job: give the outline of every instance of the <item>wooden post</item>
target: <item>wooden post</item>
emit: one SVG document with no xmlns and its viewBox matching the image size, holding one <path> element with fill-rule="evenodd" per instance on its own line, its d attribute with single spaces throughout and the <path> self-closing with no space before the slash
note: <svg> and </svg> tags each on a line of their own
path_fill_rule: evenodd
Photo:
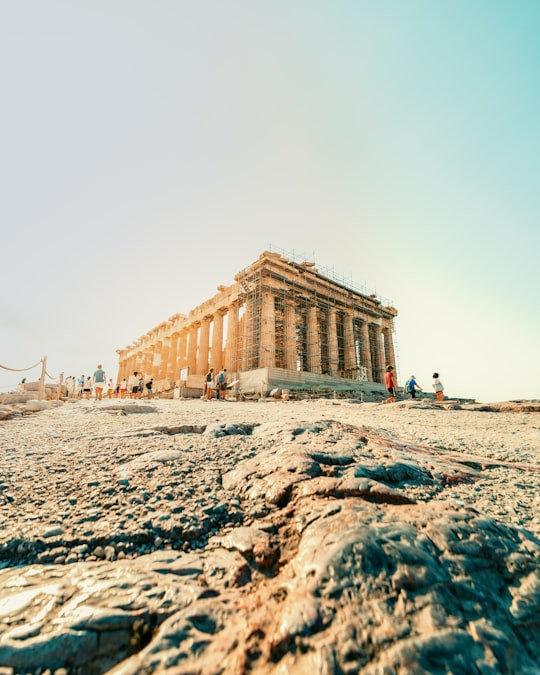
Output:
<svg viewBox="0 0 540 675">
<path fill-rule="evenodd" d="M 60 397 L 60 392 L 64 390 L 65 388 L 63 384 L 63 377 L 64 373 L 62 372 L 59 377 L 59 382 L 57 392 L 57 400 L 60 400 L 61 396 Z M 64 395 L 62 395 L 62 398 L 64 398 Z"/>
<path fill-rule="evenodd" d="M 39 401 L 43 400 L 44 396 L 44 384 L 45 380 L 46 368 L 47 357 L 45 356 L 41 359 L 42 365 L 42 370 L 39 384 L 38 399 Z"/>
</svg>

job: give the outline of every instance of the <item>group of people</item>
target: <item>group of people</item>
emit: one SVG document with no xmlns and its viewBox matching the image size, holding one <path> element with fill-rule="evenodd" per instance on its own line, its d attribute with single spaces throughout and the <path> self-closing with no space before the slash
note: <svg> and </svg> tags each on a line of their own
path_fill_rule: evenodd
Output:
<svg viewBox="0 0 540 675">
<path fill-rule="evenodd" d="M 125 398 L 128 394 L 131 399 L 142 398 L 144 395 L 149 396 L 153 395 L 153 378 L 149 378 L 146 382 L 143 373 L 136 371 L 132 375 L 131 374 L 126 382 L 125 378 L 119 383 L 117 394 L 120 398 Z"/>
<path fill-rule="evenodd" d="M 389 396 L 384 403 L 390 403 L 396 400 L 398 393 L 398 387 L 393 366 L 389 365 L 386 369 L 385 378 L 385 385 Z M 402 394 L 407 395 L 412 399 L 416 398 L 416 393 L 423 390 L 416 380 L 415 375 L 411 375 L 409 379 L 405 383 Z M 433 372 L 433 387 L 437 401 L 444 401 L 444 387 L 439 378 L 439 372 Z"/>
<path fill-rule="evenodd" d="M 69 398 L 81 398 L 90 399 L 93 395 L 96 400 L 102 400 L 105 395 L 108 398 L 126 398 L 129 386 L 129 394 L 130 398 L 141 398 L 144 394 L 148 396 L 153 395 L 153 377 L 146 381 L 142 373 L 134 372 L 127 382 L 125 377 L 121 382 L 115 385 L 111 377 L 107 379 L 106 374 L 101 364 L 99 364 L 92 375 L 85 376 L 84 374 L 77 378 L 73 376 L 68 376 L 65 381 L 65 396 Z"/>
<path fill-rule="evenodd" d="M 112 378 L 107 381 L 106 374 L 101 364 L 99 364 L 92 375 L 85 376 L 84 374 L 77 378 L 73 376 L 66 377 L 65 384 L 65 395 L 69 398 L 83 398 L 90 399 L 93 391 L 96 400 L 101 400 L 105 394 L 111 399 L 114 390 Z"/>
<path fill-rule="evenodd" d="M 212 366 L 205 377 L 203 396 L 202 395 L 203 400 L 209 400 L 213 398 L 213 392 L 215 391 L 217 400 L 224 399 L 226 398 L 227 384 L 227 375 L 226 377 L 227 370 L 224 368 L 220 370 L 216 377 L 214 369 Z"/>
<path fill-rule="evenodd" d="M 93 391 L 96 400 L 101 400 L 105 391 L 107 398 L 124 398 L 128 397 L 135 399 L 153 395 L 153 377 L 146 381 L 142 373 L 135 371 L 127 380 L 123 378 L 121 382 L 115 386 L 111 378 L 107 379 L 106 374 L 100 363 L 92 376 L 81 375 L 78 379 L 69 375 L 65 381 L 65 397 L 90 399 Z M 211 400 L 215 395 L 217 400 L 226 398 L 227 384 L 227 370 L 223 367 L 216 376 L 214 368 L 211 367 L 205 377 L 202 400 Z M 384 380 L 389 397 L 383 402 L 388 403 L 396 401 L 398 394 L 398 387 L 393 365 L 387 365 Z M 413 374 L 404 384 L 402 393 L 414 399 L 417 393 L 423 391 Z M 444 387 L 439 378 L 439 372 L 433 372 L 433 387 L 437 401 L 444 401 Z M 24 391 L 26 378 L 19 385 L 19 391 Z"/>
<path fill-rule="evenodd" d="M 106 374 L 100 363 L 93 374 L 88 376 L 82 375 L 78 378 L 70 376 L 65 379 L 65 397 L 90 399 L 93 392 L 95 400 L 100 400 L 105 396 L 109 398 L 127 398 L 138 399 L 145 396 L 150 397 L 154 392 L 154 382 L 153 378 L 146 379 L 143 373 L 135 371 L 128 378 L 124 378 L 115 386 L 111 378 L 107 379 Z M 215 396 L 217 400 L 226 398 L 227 382 L 227 372 L 225 368 L 221 369 L 216 376 L 214 368 L 210 368 L 205 378 L 204 385 L 203 400 L 211 400 Z"/>
</svg>

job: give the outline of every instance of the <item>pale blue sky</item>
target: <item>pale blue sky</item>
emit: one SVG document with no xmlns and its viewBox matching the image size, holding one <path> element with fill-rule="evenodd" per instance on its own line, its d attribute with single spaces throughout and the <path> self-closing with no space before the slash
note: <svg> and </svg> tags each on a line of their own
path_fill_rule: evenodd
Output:
<svg viewBox="0 0 540 675">
<path fill-rule="evenodd" d="M 540 397 L 539 335 L 540 165 L 540 3 L 487 1 L 376 1 L 134 0 L 80 1 L 0 0 L 0 69 L 3 101 L 0 109 L 1 251 L 3 290 L 0 299 L 0 364 L 23 369 L 47 355 L 50 375 L 92 373 L 99 361 L 114 378 L 117 370 L 116 351 L 176 312 L 188 313 L 270 246 L 294 251 L 391 299 L 400 313 L 396 323 L 401 380 L 414 373 L 422 386 L 430 388 L 432 371 L 439 370 L 448 394 L 486 401 Z M 23 375 L 0 370 L 0 392 L 14 386 Z M 36 380 L 39 369 L 24 375 Z"/>
</svg>

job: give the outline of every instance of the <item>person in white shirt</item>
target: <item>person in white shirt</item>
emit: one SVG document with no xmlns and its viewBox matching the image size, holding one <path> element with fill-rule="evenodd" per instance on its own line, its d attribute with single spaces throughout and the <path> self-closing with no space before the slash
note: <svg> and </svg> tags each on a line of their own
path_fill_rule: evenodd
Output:
<svg viewBox="0 0 540 675">
<path fill-rule="evenodd" d="M 444 401 L 444 387 L 439 378 L 439 373 L 435 372 L 433 374 L 433 383 L 432 385 L 434 389 L 437 401 Z"/>
</svg>

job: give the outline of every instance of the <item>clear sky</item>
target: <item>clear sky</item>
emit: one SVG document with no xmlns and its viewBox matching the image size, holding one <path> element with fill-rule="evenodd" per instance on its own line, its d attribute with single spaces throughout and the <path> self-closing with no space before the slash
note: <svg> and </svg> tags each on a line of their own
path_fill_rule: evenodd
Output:
<svg viewBox="0 0 540 675">
<path fill-rule="evenodd" d="M 485 0 L 324 0 L 0 0 L 0 187 L 2 291 L 0 295 L 0 365 L 25 369 L 46 355 L 49 375 L 92 373 L 99 362 L 115 379 L 118 350 L 175 313 L 185 313 L 211 296 L 270 246 L 295 252 L 392 300 L 399 312 L 396 328 L 400 381 L 412 374 L 429 390 L 433 370 L 439 370 L 447 394 L 487 401 L 540 397 L 540 262 L 540 2 Z M 0 369 L 0 392 L 14 388 L 21 378 L 38 379 L 40 368 L 20 374 Z"/>
</svg>

